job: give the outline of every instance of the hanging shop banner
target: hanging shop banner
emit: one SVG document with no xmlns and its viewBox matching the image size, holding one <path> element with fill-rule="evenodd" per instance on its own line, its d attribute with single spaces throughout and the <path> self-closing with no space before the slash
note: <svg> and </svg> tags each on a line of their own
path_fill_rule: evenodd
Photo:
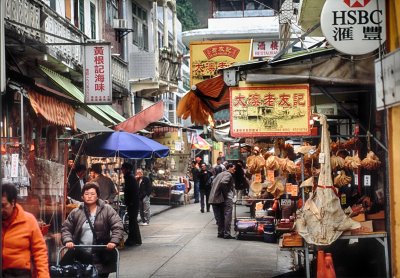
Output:
<svg viewBox="0 0 400 278">
<path fill-rule="evenodd" d="M 378 1 L 364 0 L 327 0 L 324 5 L 321 14 L 321 29 L 328 42 L 336 49 L 341 52 L 352 55 L 359 55 L 366 54 L 378 48 L 386 39 L 385 1 L 377 0 Z"/>
<path fill-rule="evenodd" d="M 253 42 L 253 56 L 254 58 L 263 57 L 274 57 L 279 51 L 279 45 L 278 41 L 274 40 L 272 41 L 265 41 Z"/>
<path fill-rule="evenodd" d="M 251 58 L 252 40 L 236 40 L 232 41 L 210 41 L 194 42 L 190 43 L 190 84 L 194 85 L 202 81 L 217 76 L 217 70 L 229 67 L 236 62 L 242 62 L 249 61 Z"/>
<path fill-rule="evenodd" d="M 112 104 L 112 90 L 111 67 L 111 44 L 88 44 L 84 45 L 84 83 L 85 103 L 90 104 Z"/>
<path fill-rule="evenodd" d="M 309 125 L 310 109 L 309 84 L 300 84 L 298 85 L 284 85 L 244 87 L 230 88 L 230 104 L 231 126 L 231 136 L 236 137 L 276 136 L 299 136 L 310 135 L 311 130 Z"/>
</svg>

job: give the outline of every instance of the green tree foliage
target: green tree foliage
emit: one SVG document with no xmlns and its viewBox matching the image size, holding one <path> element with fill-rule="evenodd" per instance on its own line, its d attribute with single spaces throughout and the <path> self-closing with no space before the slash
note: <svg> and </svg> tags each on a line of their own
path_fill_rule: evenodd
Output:
<svg viewBox="0 0 400 278">
<path fill-rule="evenodd" d="M 195 29 L 199 28 L 199 24 L 200 24 L 196 14 L 193 9 L 191 2 L 188 1 L 190 0 L 178 0 L 176 1 L 177 7 L 177 16 L 180 21 L 182 24 L 183 31 L 186 31 Z"/>
</svg>

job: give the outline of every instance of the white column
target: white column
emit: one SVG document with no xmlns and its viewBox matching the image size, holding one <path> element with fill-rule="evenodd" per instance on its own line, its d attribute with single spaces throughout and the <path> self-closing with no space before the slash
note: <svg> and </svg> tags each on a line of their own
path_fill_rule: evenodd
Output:
<svg viewBox="0 0 400 278">
<path fill-rule="evenodd" d="M 154 1 L 153 4 L 153 41 L 155 65 L 155 69 L 156 73 L 155 74 L 156 80 L 159 80 L 159 72 L 160 68 L 159 55 L 159 47 L 160 49 L 158 38 L 158 8 L 157 1 Z"/>
<path fill-rule="evenodd" d="M 6 88 L 6 73 L 5 68 L 6 70 L 5 51 L 5 22 L 4 17 L 5 19 L 6 0 L 0 0 L 0 92 L 4 92 Z"/>
<path fill-rule="evenodd" d="M 168 48 L 169 47 L 168 28 L 168 13 L 167 0 L 164 0 L 163 3 L 163 31 L 164 35 L 163 42 L 163 46 L 164 48 Z"/>
<path fill-rule="evenodd" d="M 178 40 L 177 27 L 177 18 L 176 5 L 176 1 L 174 1 L 173 4 L 174 5 L 173 8 L 172 13 L 173 11 L 173 53 L 176 54 L 177 54 L 178 50 L 178 45 L 177 38 Z"/>
</svg>

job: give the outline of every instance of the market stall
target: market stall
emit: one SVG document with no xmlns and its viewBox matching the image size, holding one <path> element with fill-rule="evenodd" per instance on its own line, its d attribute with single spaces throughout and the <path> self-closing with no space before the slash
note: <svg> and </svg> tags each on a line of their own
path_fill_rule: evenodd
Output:
<svg viewBox="0 0 400 278">
<path fill-rule="evenodd" d="M 192 132 L 181 127 L 173 126 L 153 126 L 157 124 L 153 124 L 152 132 L 154 140 L 170 148 L 170 155 L 165 158 L 159 158 L 154 161 L 150 170 L 153 181 L 153 192 L 151 196 L 151 202 L 156 203 L 180 205 L 189 202 L 189 192 L 191 188 L 188 177 L 186 175 L 191 158 L 190 147 L 190 139 Z"/>
</svg>

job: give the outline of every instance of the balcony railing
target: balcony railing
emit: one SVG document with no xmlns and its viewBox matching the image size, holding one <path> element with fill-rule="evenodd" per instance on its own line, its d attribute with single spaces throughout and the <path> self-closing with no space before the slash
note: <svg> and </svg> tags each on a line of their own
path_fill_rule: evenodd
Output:
<svg viewBox="0 0 400 278">
<path fill-rule="evenodd" d="M 65 18 L 62 17 L 40 0 L 6 0 L 6 11 L 5 15 L 6 23 L 6 35 L 14 36 L 18 38 L 25 38 L 32 41 L 36 41 L 38 46 L 45 46 L 45 53 L 51 55 L 59 61 L 80 72 L 83 65 L 82 45 L 88 38 L 85 34 L 78 29 Z M 128 67 L 127 64 L 119 59 L 112 58 L 112 64 L 113 82 L 125 88 L 127 84 Z M 50 45 L 52 44 L 60 44 L 58 45 Z"/>
<path fill-rule="evenodd" d="M 177 53 L 175 53 L 168 48 L 161 48 L 159 52 L 160 54 L 159 58 L 160 78 L 161 80 L 173 83 L 175 85 L 177 85 L 179 80 L 180 80 L 180 69 L 182 61 L 181 60 L 181 55 Z"/>
</svg>

